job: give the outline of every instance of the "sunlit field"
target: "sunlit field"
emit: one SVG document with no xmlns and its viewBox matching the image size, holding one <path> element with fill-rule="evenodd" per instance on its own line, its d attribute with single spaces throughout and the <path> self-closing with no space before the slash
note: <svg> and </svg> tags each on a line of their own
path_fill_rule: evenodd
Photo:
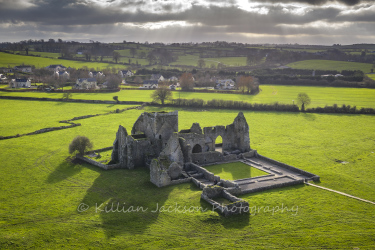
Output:
<svg viewBox="0 0 375 250">
<path fill-rule="evenodd" d="M 309 186 L 301 185 L 240 196 L 250 203 L 251 214 L 225 218 L 218 214 L 204 201 L 200 199 L 201 190 L 191 183 L 159 188 L 150 183 L 148 170 L 144 169 L 105 171 L 85 164 L 80 165 L 69 162 L 68 145 L 76 135 L 85 135 L 91 139 L 95 149 L 111 146 L 119 125 L 123 125 L 129 132 L 138 116 L 145 111 L 175 110 L 148 107 L 143 110 L 133 110 L 80 120 L 82 126 L 36 135 L 0 141 L 2 169 L 1 181 L 0 248 L 22 249 L 29 248 L 122 248 L 211 248 L 251 248 L 270 249 L 274 248 L 297 249 L 303 246 L 313 249 L 370 249 L 374 247 L 375 221 L 373 205 Z M 373 201 L 375 196 L 375 172 L 373 168 L 375 157 L 375 117 L 370 115 L 340 115 L 267 112 L 243 112 L 250 128 L 251 147 L 264 155 L 319 175 L 322 181 L 316 184 L 331 188 Z M 49 102 L 1 100 L 2 106 L 1 115 L 9 125 L 0 127 L 0 134 L 14 134 L 56 124 L 60 120 L 80 115 L 102 113 L 117 107 L 98 104 L 76 104 Z M 193 122 L 199 122 L 201 127 L 231 124 L 237 115 L 236 111 L 220 110 L 210 111 L 179 109 L 179 129 L 189 128 Z M 169 208 L 175 208 L 176 204 L 192 210 L 183 213 Z M 225 170 L 230 175 L 243 175 L 226 165 Z M 107 212 L 113 205 L 119 204 L 120 212 Z"/>
</svg>

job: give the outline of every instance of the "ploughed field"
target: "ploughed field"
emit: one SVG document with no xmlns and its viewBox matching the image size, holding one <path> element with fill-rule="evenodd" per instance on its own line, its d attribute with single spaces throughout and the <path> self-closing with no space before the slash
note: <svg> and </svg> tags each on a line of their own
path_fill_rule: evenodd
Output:
<svg viewBox="0 0 375 250">
<path fill-rule="evenodd" d="M 175 247 L 196 248 L 284 248 L 373 248 L 375 243 L 375 227 L 374 205 L 305 185 L 294 186 L 240 196 L 250 203 L 251 214 L 225 218 L 214 212 L 206 202 L 200 199 L 201 190 L 191 183 L 161 188 L 154 186 L 149 180 L 149 172 L 145 169 L 105 171 L 85 164 L 81 165 L 69 162 L 68 145 L 76 135 L 85 135 L 91 139 L 95 149 L 111 146 L 119 125 L 123 125 L 130 132 L 132 125 L 140 114 L 145 111 L 174 110 L 147 107 L 143 110 L 130 110 L 120 113 L 113 113 L 75 121 L 82 124 L 78 127 L 0 141 L 2 169 L 1 181 L 0 248 L 129 248 L 171 248 Z M 250 126 L 251 147 L 266 156 L 319 175 L 321 179 L 320 185 L 373 201 L 375 196 L 375 172 L 373 167 L 375 158 L 375 116 L 365 115 L 343 115 L 266 112 L 243 112 Z M 84 115 L 105 113 L 119 107 L 100 104 L 80 104 L 51 102 L 0 100 L 2 106 L 0 136 L 18 134 L 50 126 L 58 126 L 58 121 Z M 189 128 L 194 121 L 200 123 L 201 127 L 231 124 L 238 111 L 179 109 L 179 129 Z"/>
</svg>

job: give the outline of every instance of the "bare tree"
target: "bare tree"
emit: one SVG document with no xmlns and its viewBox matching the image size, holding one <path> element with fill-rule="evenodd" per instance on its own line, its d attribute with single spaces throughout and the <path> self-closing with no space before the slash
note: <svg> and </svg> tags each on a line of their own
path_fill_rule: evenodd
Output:
<svg viewBox="0 0 375 250">
<path fill-rule="evenodd" d="M 160 85 L 159 83 L 159 87 L 151 94 L 151 98 L 152 98 L 154 102 L 158 102 L 160 101 L 163 106 L 166 100 L 171 100 L 173 96 L 171 91 L 168 89 L 167 85 L 164 84 Z"/>
<path fill-rule="evenodd" d="M 249 76 L 240 76 L 237 82 L 237 86 L 241 91 L 243 94 L 246 91 L 249 95 L 251 92 L 255 87 L 255 82 L 253 77 Z"/>
<path fill-rule="evenodd" d="M 114 50 L 112 57 L 113 55 L 113 58 L 115 61 L 117 63 L 120 57 L 120 53 L 115 51 Z"/>
<path fill-rule="evenodd" d="M 181 75 L 180 80 L 180 85 L 182 90 L 192 90 L 194 87 L 194 79 L 191 73 L 185 73 Z"/>
<path fill-rule="evenodd" d="M 122 79 L 117 75 L 109 75 L 107 78 L 107 88 L 112 89 L 117 89 L 121 83 Z"/>
<path fill-rule="evenodd" d="M 198 60 L 198 62 L 197 66 L 200 68 L 204 68 L 206 65 L 205 61 L 201 58 L 201 59 Z"/>
<path fill-rule="evenodd" d="M 136 49 L 135 48 L 131 48 L 130 50 L 130 54 L 132 55 L 133 59 L 137 53 Z"/>
</svg>

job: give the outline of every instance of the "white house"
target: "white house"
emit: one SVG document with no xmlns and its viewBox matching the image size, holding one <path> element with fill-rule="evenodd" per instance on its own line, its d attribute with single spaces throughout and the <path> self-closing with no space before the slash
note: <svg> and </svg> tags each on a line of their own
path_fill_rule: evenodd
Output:
<svg viewBox="0 0 375 250">
<path fill-rule="evenodd" d="M 175 76 L 173 76 L 168 79 L 170 82 L 177 82 L 179 79 Z"/>
<path fill-rule="evenodd" d="M 52 70 L 56 72 L 57 71 L 65 71 L 67 68 L 65 66 L 61 65 L 50 65 L 45 68 L 51 70 Z"/>
<path fill-rule="evenodd" d="M 12 73 L 13 71 L 13 69 L 11 68 L 0 68 L 0 72 L 7 73 Z"/>
<path fill-rule="evenodd" d="M 104 77 L 106 76 L 102 73 L 104 72 L 98 71 L 91 71 L 93 72 L 89 72 L 88 75 L 90 78 Z"/>
<path fill-rule="evenodd" d="M 134 73 L 130 70 L 120 70 L 118 73 L 122 78 L 126 77 L 130 77 L 134 75 Z"/>
<path fill-rule="evenodd" d="M 222 89 L 234 89 L 235 82 L 231 79 L 225 79 L 223 80 L 217 80 L 216 82 L 217 84 L 217 88 Z"/>
<path fill-rule="evenodd" d="M 66 79 L 69 79 L 70 78 L 70 74 L 66 71 L 56 71 L 54 74 L 54 76 L 58 78 L 62 77 Z"/>
<path fill-rule="evenodd" d="M 9 82 L 9 87 L 14 88 L 29 88 L 31 87 L 31 83 L 30 79 L 12 79 L 10 83 Z"/>
<path fill-rule="evenodd" d="M 31 66 L 19 65 L 21 66 L 16 66 L 13 68 L 17 71 L 18 71 L 26 73 L 30 73 L 32 72 L 32 68 Z"/>
<path fill-rule="evenodd" d="M 154 89 L 158 88 L 158 81 L 156 80 L 145 80 L 143 83 L 143 88 Z"/>
<path fill-rule="evenodd" d="M 97 87 L 97 82 L 95 78 L 79 78 L 78 80 L 77 78 L 76 85 L 75 84 L 74 88 L 79 89 L 96 89 Z"/>
<path fill-rule="evenodd" d="M 163 81 L 166 79 L 160 74 L 152 74 L 150 80 L 157 80 L 159 82 Z"/>
</svg>

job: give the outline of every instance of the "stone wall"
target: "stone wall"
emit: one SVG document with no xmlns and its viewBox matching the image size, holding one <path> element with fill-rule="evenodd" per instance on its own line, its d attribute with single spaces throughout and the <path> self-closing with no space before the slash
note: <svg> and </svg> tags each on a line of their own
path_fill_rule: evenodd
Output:
<svg viewBox="0 0 375 250">
<path fill-rule="evenodd" d="M 225 162 L 234 161 L 238 159 L 241 156 L 232 154 L 224 156 L 224 155 L 219 152 L 215 151 L 210 151 L 208 152 L 191 154 L 191 158 L 192 162 L 197 164 L 204 165 L 212 163 Z"/>
<path fill-rule="evenodd" d="M 186 143 L 190 145 L 191 149 L 189 153 L 191 154 L 193 150 L 194 146 L 198 145 L 197 144 L 201 146 L 202 152 L 207 152 L 209 149 L 205 142 L 205 135 L 201 134 L 191 133 L 178 133 L 178 136 L 184 139 L 185 139 Z"/>
<path fill-rule="evenodd" d="M 124 104 L 128 105 L 129 104 L 140 105 L 144 104 L 144 102 L 126 101 L 121 101 L 117 102 L 113 101 L 91 100 L 75 99 L 71 99 L 69 100 L 65 100 L 64 101 L 65 102 L 86 103 L 90 103 L 109 104 Z M 56 101 L 60 102 L 63 101 L 63 100 L 58 98 L 40 98 L 28 97 L 8 96 L 0 96 L 0 99 L 4 99 L 21 100 L 43 101 Z"/>
<path fill-rule="evenodd" d="M 152 144 L 160 144 L 161 147 L 157 153 L 158 154 L 164 147 L 168 141 L 170 137 L 174 132 L 178 132 L 178 111 L 177 111 L 167 113 L 165 112 L 159 112 L 151 113 L 145 112 L 140 115 L 137 120 L 134 124 L 132 129 L 131 134 L 144 133 L 149 140 L 150 140 Z"/>
<path fill-rule="evenodd" d="M 232 195 L 228 192 L 222 187 L 216 186 L 208 186 L 203 189 L 201 196 L 202 200 L 203 199 L 213 206 L 213 210 L 216 210 L 223 214 L 224 216 L 228 216 L 232 215 L 237 214 L 249 213 L 249 203 L 239 198 Z M 212 199 L 216 198 L 221 197 L 226 199 L 231 202 L 230 204 L 226 205 L 220 204 Z"/>
<path fill-rule="evenodd" d="M 185 163 L 185 168 L 189 170 L 194 170 L 198 172 L 203 174 L 205 178 L 206 179 L 212 182 L 214 182 L 216 180 L 218 182 L 220 181 L 220 177 L 215 175 L 214 174 L 210 172 L 206 169 L 200 166 L 193 163 L 187 163 L 186 165 Z"/>
<path fill-rule="evenodd" d="M 299 179 L 291 182 L 280 183 L 263 187 L 256 188 L 240 192 L 243 194 L 259 192 L 271 189 L 283 187 L 295 185 L 304 184 L 305 181 L 303 179 Z"/>
<path fill-rule="evenodd" d="M 98 162 L 94 160 L 90 159 L 89 158 L 78 155 L 76 155 L 76 158 L 86 162 L 90 164 L 98 167 L 105 170 L 118 169 L 122 167 L 118 164 L 106 165 Z"/>
<path fill-rule="evenodd" d="M 319 181 L 320 179 L 320 177 L 316 175 L 311 173 L 289 165 L 275 160 L 269 158 L 261 155 L 259 154 L 257 154 L 256 157 L 270 162 L 286 169 L 293 171 L 311 178 L 311 179 L 315 181 Z"/>
</svg>

